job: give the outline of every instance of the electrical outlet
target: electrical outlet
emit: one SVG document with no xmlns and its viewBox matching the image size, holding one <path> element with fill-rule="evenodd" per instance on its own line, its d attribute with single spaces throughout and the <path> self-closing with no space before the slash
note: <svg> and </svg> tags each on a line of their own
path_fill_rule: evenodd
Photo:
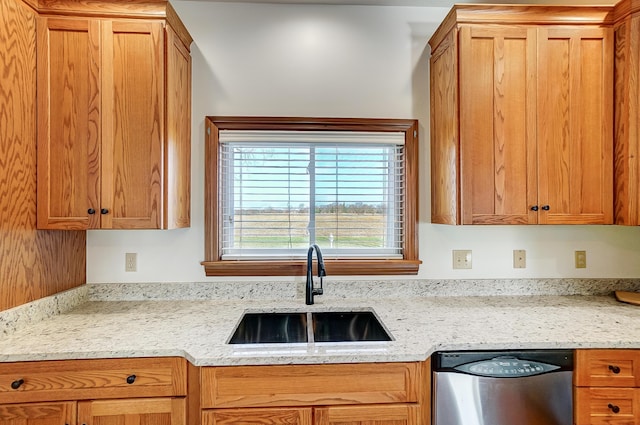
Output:
<svg viewBox="0 0 640 425">
<path fill-rule="evenodd" d="M 513 268 L 526 268 L 526 250 L 513 250 Z"/>
<path fill-rule="evenodd" d="M 137 253 L 125 253 L 125 272 L 136 272 L 137 270 Z"/>
<path fill-rule="evenodd" d="M 453 269 L 472 269 L 472 250 L 453 250 Z"/>
<path fill-rule="evenodd" d="M 578 250 L 580 251 L 575 251 L 575 268 L 586 268 L 587 266 L 587 262 L 586 251 L 582 250 Z"/>
</svg>

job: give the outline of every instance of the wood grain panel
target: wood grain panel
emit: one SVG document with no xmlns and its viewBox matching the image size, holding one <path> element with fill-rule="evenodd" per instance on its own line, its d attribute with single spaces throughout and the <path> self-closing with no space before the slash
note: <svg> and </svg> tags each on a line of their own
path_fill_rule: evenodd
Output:
<svg viewBox="0 0 640 425">
<path fill-rule="evenodd" d="M 574 407 L 575 425 L 637 425 L 640 421 L 640 390 L 635 388 L 576 388 L 575 393 L 575 405 Z"/>
<path fill-rule="evenodd" d="M 184 398 L 136 398 L 120 400 L 104 400 L 82 401 L 78 403 L 78 419 L 80 424 L 113 425 L 133 424 L 140 425 L 182 425 L 186 424 L 185 414 L 186 402 Z"/>
<path fill-rule="evenodd" d="M 26 362 L 7 364 L 0 364 L 0 403 L 41 401 L 70 400 L 81 399 L 168 396 L 186 396 L 186 360 L 179 358 L 124 359 Z M 10 386 L 13 382 L 20 379 L 25 382 L 16 390 Z M 127 382 L 127 377 L 135 375 L 134 383 Z"/>
<path fill-rule="evenodd" d="M 201 425 L 254 425 L 258 424 L 263 425 L 313 425 L 313 413 L 311 408 L 271 408 L 267 409 L 261 408 L 253 408 L 251 409 L 220 409 L 203 411 Z"/>
<path fill-rule="evenodd" d="M 441 224 L 458 224 L 460 219 L 459 214 L 459 184 L 457 171 L 459 164 L 459 138 L 457 121 L 458 113 L 458 75 L 457 30 L 452 30 L 430 58 L 430 96 L 431 112 L 430 116 L 431 154 L 431 222 Z"/>
<path fill-rule="evenodd" d="M 640 350 L 604 350 L 594 349 L 592 350 L 576 350 L 576 362 L 575 385 L 582 387 L 592 386 L 603 387 L 635 387 L 640 386 Z"/>
<path fill-rule="evenodd" d="M 420 384 L 417 382 L 419 363 L 381 363 L 379 364 L 345 364 L 323 365 L 229 367 L 207 367 L 201 369 L 201 408 L 226 407 L 256 407 L 330 405 L 370 403 L 391 403 L 418 402 Z"/>
<path fill-rule="evenodd" d="M 628 16 L 619 23 L 615 31 L 615 149 L 615 223 L 623 225 L 640 225 L 640 143 L 639 132 L 640 120 L 638 116 L 640 109 L 640 16 Z"/>
<path fill-rule="evenodd" d="M 315 425 L 419 425 L 419 406 L 414 404 L 396 405 L 385 406 L 344 406 L 315 408 Z"/>
<path fill-rule="evenodd" d="M 102 207 L 108 209 L 109 213 L 102 216 L 102 228 L 160 228 L 162 221 L 162 207 L 163 157 L 162 146 L 164 134 L 164 103 L 163 99 L 164 75 L 164 30 L 161 23 L 130 22 L 124 21 L 104 21 L 103 26 L 103 84 L 102 88 L 103 98 Z"/>
<path fill-rule="evenodd" d="M 51 425 L 74 424 L 76 420 L 76 402 L 62 402 L 58 403 L 37 403 L 0 405 L 0 425 Z"/>
<path fill-rule="evenodd" d="M 36 230 L 36 22 L 34 13 L 28 6 L 17 0 L 3 0 L 0 4 L 0 63 L 3 71 L 0 75 L 0 174 L 0 253 L 0 310 L 4 310 L 68 289 L 79 286 L 85 282 L 85 232 L 44 232 Z"/>
<path fill-rule="evenodd" d="M 88 214 L 88 209 L 100 210 L 100 195 L 98 186 L 100 149 L 99 42 L 99 22 L 84 19 L 38 18 L 38 220 L 38 227 L 44 229 L 71 229 L 80 230 L 99 227 L 99 214 Z"/>
<path fill-rule="evenodd" d="M 529 207 L 536 201 L 535 124 L 535 69 L 536 35 L 533 27 L 517 27 L 504 25 L 488 27 L 462 26 L 460 32 L 460 122 L 466 124 L 460 126 L 461 164 L 461 192 L 462 224 L 514 224 L 535 222 L 536 216 L 531 217 Z"/>
<path fill-rule="evenodd" d="M 545 28 L 539 30 L 538 134 L 539 158 L 539 205 L 549 205 L 549 211 L 540 211 L 540 222 L 551 224 L 612 224 L 613 217 L 613 41 L 611 28 Z"/>
<path fill-rule="evenodd" d="M 163 228 L 181 228 L 190 226 L 191 154 L 191 57 L 188 49 L 182 42 L 171 28 L 167 28 L 167 62 L 166 103 L 167 107 L 166 118 L 165 166 L 166 171 L 164 184 L 165 190 L 165 213 Z"/>
</svg>

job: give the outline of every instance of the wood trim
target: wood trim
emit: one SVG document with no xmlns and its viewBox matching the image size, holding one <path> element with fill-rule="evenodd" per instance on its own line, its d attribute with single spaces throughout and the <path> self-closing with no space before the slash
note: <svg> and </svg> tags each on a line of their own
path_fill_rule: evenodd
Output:
<svg viewBox="0 0 640 425">
<path fill-rule="evenodd" d="M 117 17 L 118 18 L 150 18 L 155 19 L 167 17 L 167 8 L 168 2 L 165 0 L 129 0 L 123 1 L 101 0 L 29 0 L 31 4 L 37 4 L 37 11 L 42 14 L 63 14 L 67 16 Z"/>
<path fill-rule="evenodd" d="M 418 175 L 419 171 L 418 156 L 418 120 L 392 119 L 318 118 L 300 117 L 248 117 L 210 116 L 205 118 L 205 259 L 202 263 L 207 276 L 277 276 L 304 275 L 306 271 L 306 261 L 222 261 L 219 231 L 222 225 L 221 218 L 218 213 L 218 147 L 220 130 L 316 130 L 339 131 L 400 131 L 405 133 L 406 162 L 405 167 L 406 194 L 404 222 L 404 260 L 360 260 L 356 259 L 334 260 L 325 260 L 328 275 L 400 275 L 417 274 L 420 263 L 418 253 L 418 208 L 419 200 Z"/>
<path fill-rule="evenodd" d="M 302 276 L 306 274 L 306 261 L 299 260 L 295 261 L 206 261 L 200 262 L 204 267 L 207 276 L 289 276 L 298 275 Z M 333 260 L 325 259 L 326 272 L 329 276 L 340 275 L 412 275 L 417 274 L 421 261 L 416 260 Z"/>
<path fill-rule="evenodd" d="M 177 36 L 181 41 L 184 45 L 188 52 L 190 52 L 190 46 L 193 41 L 193 39 L 184 24 L 171 4 L 167 3 L 166 13 L 166 17 L 168 24 L 175 32 Z"/>
</svg>

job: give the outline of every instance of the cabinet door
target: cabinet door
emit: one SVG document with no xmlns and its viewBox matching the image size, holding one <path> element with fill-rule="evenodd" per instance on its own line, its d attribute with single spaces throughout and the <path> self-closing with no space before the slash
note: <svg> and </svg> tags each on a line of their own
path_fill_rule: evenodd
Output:
<svg viewBox="0 0 640 425">
<path fill-rule="evenodd" d="M 530 209 L 536 202 L 537 197 L 535 152 L 536 134 L 535 121 L 536 99 L 535 80 L 536 58 L 536 28 L 521 26 L 462 26 L 460 30 L 460 103 L 461 194 L 462 224 L 518 224 L 537 223 L 537 214 Z"/>
<path fill-rule="evenodd" d="M 576 388 L 575 397 L 575 407 L 575 425 L 640 425 L 640 389 L 628 388 L 588 387 L 581 388 Z"/>
<path fill-rule="evenodd" d="M 186 404 L 184 398 L 145 398 L 138 399 L 105 400 L 83 401 L 78 403 L 78 422 L 87 425 L 97 424 L 104 425 L 138 424 L 143 425 L 186 425 Z"/>
<path fill-rule="evenodd" d="M 253 408 L 251 409 L 224 409 L 203 411 L 202 416 L 202 425 L 252 425 L 256 424 L 267 425 L 312 425 L 312 408 Z"/>
<path fill-rule="evenodd" d="M 539 29 L 538 98 L 538 146 L 540 222 L 551 224 L 611 224 L 613 220 L 613 42 L 612 28 L 589 28 L 550 27 Z"/>
<path fill-rule="evenodd" d="M 164 103 L 163 98 L 164 76 L 164 26 L 158 22 L 118 21 L 104 21 L 102 33 L 103 46 L 102 53 L 103 74 L 102 85 L 103 113 L 102 118 L 103 131 L 102 150 L 102 207 L 109 211 L 102 216 L 102 228 L 160 228 L 162 218 L 163 146 L 164 128 Z"/>
<path fill-rule="evenodd" d="M 315 425 L 403 425 L 419 425 L 419 409 L 418 405 L 395 405 L 391 405 L 328 407 L 315 409 Z"/>
<path fill-rule="evenodd" d="M 37 78 L 38 99 L 37 160 L 37 226 L 42 229 L 83 229 L 99 227 L 100 217 L 99 186 L 98 181 L 100 170 L 100 119 L 99 24 L 96 20 L 61 18 L 42 18 L 38 19 Z"/>
<path fill-rule="evenodd" d="M 76 406 L 75 402 L 60 402 L 56 403 L 32 403 L 18 404 L 0 405 L 0 425 L 68 425 L 75 424 L 75 418 Z"/>
</svg>

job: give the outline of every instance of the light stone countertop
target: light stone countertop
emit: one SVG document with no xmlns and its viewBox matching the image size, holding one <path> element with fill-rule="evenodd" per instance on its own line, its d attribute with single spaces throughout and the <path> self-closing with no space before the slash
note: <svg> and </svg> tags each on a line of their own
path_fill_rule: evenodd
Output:
<svg viewBox="0 0 640 425">
<path fill-rule="evenodd" d="M 215 365 L 304 364 L 329 363 L 422 361 L 438 350 L 496 349 L 595 348 L 640 348 L 640 307 L 617 302 L 612 295 L 587 295 L 519 296 L 441 296 L 377 299 L 350 298 L 346 299 L 317 297 L 315 306 L 305 306 L 301 299 L 269 300 L 242 299 L 194 300 L 85 301 L 72 309 L 0 336 L 0 358 L 1 362 L 70 359 L 170 356 L 183 356 L 196 366 Z M 395 339 L 391 342 L 240 345 L 225 344 L 244 311 L 299 311 L 368 309 L 372 308 Z"/>
</svg>

